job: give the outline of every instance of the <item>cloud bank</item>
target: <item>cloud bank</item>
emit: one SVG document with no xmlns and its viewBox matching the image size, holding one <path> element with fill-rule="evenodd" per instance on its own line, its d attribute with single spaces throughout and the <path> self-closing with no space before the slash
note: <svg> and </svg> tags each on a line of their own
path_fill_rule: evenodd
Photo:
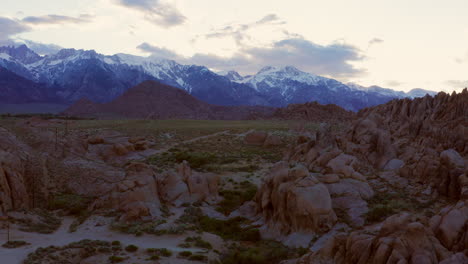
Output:
<svg viewBox="0 0 468 264">
<path fill-rule="evenodd" d="M 50 15 L 38 16 L 29 16 L 22 19 L 22 22 L 29 24 L 37 25 L 46 24 L 69 24 L 67 23 L 75 24 L 88 23 L 92 21 L 93 16 L 87 14 L 83 14 L 78 17 L 73 17 L 51 14 Z"/>
<path fill-rule="evenodd" d="M 171 27 L 176 26 L 182 24 L 186 21 L 186 17 L 180 13 L 180 11 L 175 7 L 169 4 L 163 2 L 159 0 L 115 0 L 115 4 L 116 3 L 121 6 L 138 11 L 143 14 L 145 19 L 150 22 L 156 25 L 164 27 Z"/>
<path fill-rule="evenodd" d="M 30 31 L 30 27 L 22 23 L 21 21 L 4 17 L 0 17 L 0 44 L 4 44 L 3 45 L 11 43 L 11 37 L 20 33 Z"/>
<path fill-rule="evenodd" d="M 331 76 L 335 78 L 347 78 L 362 75 L 365 71 L 354 66 L 351 63 L 365 59 L 356 47 L 350 45 L 334 43 L 329 45 L 320 45 L 308 40 L 301 38 L 290 38 L 271 43 L 271 45 L 264 47 L 243 47 L 230 57 L 223 57 L 212 54 L 197 53 L 190 57 L 184 57 L 171 50 L 146 43 L 141 44 L 136 48 L 157 57 L 175 60 L 184 64 L 192 64 L 203 65 L 216 70 L 230 70 L 234 69 L 243 74 L 253 74 L 262 67 L 267 65 L 282 66 L 293 65 L 305 71 L 320 75 Z"/>
</svg>

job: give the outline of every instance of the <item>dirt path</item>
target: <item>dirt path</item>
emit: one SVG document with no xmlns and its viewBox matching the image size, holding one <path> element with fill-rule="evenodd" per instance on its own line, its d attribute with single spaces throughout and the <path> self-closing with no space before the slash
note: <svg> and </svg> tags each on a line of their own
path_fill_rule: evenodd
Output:
<svg viewBox="0 0 468 264">
<path fill-rule="evenodd" d="M 175 259 L 176 253 L 187 249 L 181 248 L 177 246 L 184 241 L 185 236 L 177 235 L 165 235 L 161 236 L 145 235 L 137 237 L 134 235 L 114 232 L 109 229 L 108 225 L 100 226 L 96 226 L 96 223 L 92 221 L 86 223 L 73 233 L 68 233 L 68 229 L 74 218 L 66 217 L 58 230 L 52 234 L 25 233 L 14 228 L 11 232 L 11 240 L 22 240 L 32 244 L 30 245 L 14 249 L 7 249 L 0 246 L 0 263 L 5 264 L 20 264 L 26 257 L 30 253 L 41 247 L 47 247 L 53 245 L 58 246 L 62 246 L 85 239 L 110 241 L 119 240 L 123 245 L 133 244 L 143 249 L 150 248 L 167 248 L 175 253 L 173 258 L 164 260 L 170 263 L 181 263 L 185 261 Z M 6 243 L 6 234 L 2 233 L 1 244 Z"/>
</svg>

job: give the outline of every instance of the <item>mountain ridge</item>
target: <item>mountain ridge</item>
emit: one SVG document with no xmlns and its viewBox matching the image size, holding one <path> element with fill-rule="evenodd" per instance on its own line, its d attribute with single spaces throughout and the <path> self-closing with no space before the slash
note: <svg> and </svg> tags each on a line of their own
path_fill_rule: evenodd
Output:
<svg viewBox="0 0 468 264">
<path fill-rule="evenodd" d="M 280 107 L 293 103 L 304 103 L 312 101 L 316 101 L 322 104 L 336 104 L 348 110 L 357 111 L 362 108 L 384 103 L 399 97 L 398 93 L 390 93 L 377 89 L 356 89 L 336 80 L 304 72 L 292 66 L 277 67 L 269 66 L 262 68 L 257 74 L 249 76 L 242 76 L 234 71 L 224 73 L 216 73 L 204 66 L 192 65 L 183 65 L 172 60 L 160 59 L 153 57 L 142 57 L 126 54 L 104 55 L 92 50 L 63 49 L 52 55 L 42 56 L 38 55 L 24 45 L 17 47 L 8 46 L 0 48 L 0 65 L 18 75 L 37 83 L 43 84 L 50 96 L 55 96 L 70 104 L 84 97 L 96 102 L 109 102 L 121 95 L 128 89 L 146 80 L 158 81 L 184 90 L 199 99 L 212 104 L 227 105 L 258 105 Z M 401 94 L 408 97 L 419 96 L 425 91 L 418 91 L 411 95 Z"/>
</svg>

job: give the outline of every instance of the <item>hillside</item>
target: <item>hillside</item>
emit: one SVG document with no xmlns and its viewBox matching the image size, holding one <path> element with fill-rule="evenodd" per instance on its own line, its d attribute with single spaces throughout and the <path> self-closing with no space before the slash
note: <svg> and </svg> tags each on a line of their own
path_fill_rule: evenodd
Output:
<svg viewBox="0 0 468 264">
<path fill-rule="evenodd" d="M 154 81 L 146 81 L 126 91 L 123 95 L 108 103 L 94 103 L 89 100 L 85 99 L 80 100 L 69 108 L 63 112 L 67 115 L 106 118 L 154 119 L 203 119 L 207 120 L 220 119 L 234 120 L 249 119 L 270 115 L 275 108 L 255 106 L 218 106 L 209 104 L 200 100 L 180 89 Z"/>
</svg>

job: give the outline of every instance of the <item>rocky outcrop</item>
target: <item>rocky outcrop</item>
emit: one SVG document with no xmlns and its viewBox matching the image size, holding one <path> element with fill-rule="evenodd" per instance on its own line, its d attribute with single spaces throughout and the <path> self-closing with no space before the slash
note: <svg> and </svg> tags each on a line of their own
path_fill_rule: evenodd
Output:
<svg viewBox="0 0 468 264">
<path fill-rule="evenodd" d="M 392 216 L 385 220 L 378 231 L 356 231 L 349 234 L 340 233 L 327 241 L 326 245 L 318 251 L 306 255 L 295 262 L 299 264 L 332 263 L 340 264 L 349 263 L 370 263 L 374 264 L 385 263 L 438 263 L 444 261 L 443 263 L 466 263 L 468 258 L 462 254 L 454 254 L 445 248 L 426 225 L 417 221 L 409 213 L 404 213 Z M 463 262 L 452 262 L 459 260 Z"/>
<path fill-rule="evenodd" d="M 281 145 L 283 143 L 281 137 L 262 131 L 253 131 L 248 133 L 247 133 L 244 138 L 244 143 L 247 145 L 257 146 L 272 147 Z"/>
<path fill-rule="evenodd" d="M 430 224 L 432 229 L 438 238 L 445 247 L 455 252 L 464 250 L 468 255 L 468 201 L 461 201 L 456 204 L 452 206 L 449 206 L 441 210 L 440 214 L 437 215 L 431 218 Z"/>
<path fill-rule="evenodd" d="M 18 141 L 16 137 L 6 130 L 0 127 L 0 215 L 10 210 L 28 209 L 30 206 L 30 200 L 29 193 L 27 189 L 27 170 L 26 165 L 28 158 L 27 147 Z"/>
<path fill-rule="evenodd" d="M 92 210 L 103 209 L 114 209 L 122 213 L 121 220 L 137 220 L 147 218 L 156 218 L 161 216 L 161 206 L 179 206 L 185 203 L 204 202 L 210 203 L 218 201 L 218 186 L 219 178 L 217 175 L 209 173 L 202 173 L 191 170 L 187 163 L 183 162 L 179 166 L 176 171 L 167 171 L 160 174 L 156 173 L 152 167 L 143 163 L 131 163 L 126 168 L 126 173 L 123 180 L 113 184 L 107 193 L 94 202 L 91 208 Z"/>
<path fill-rule="evenodd" d="M 329 192 L 325 185 L 320 182 L 317 178 L 310 174 L 307 168 L 299 165 L 290 169 L 287 163 L 281 162 L 275 165 L 265 179 L 256 196 L 257 210 L 258 214 L 262 215 L 270 231 L 275 231 L 280 234 L 288 234 L 292 232 L 303 231 L 310 231 L 318 233 L 322 233 L 329 230 L 334 224 L 336 220 L 336 216 L 333 210 Z"/>
</svg>

